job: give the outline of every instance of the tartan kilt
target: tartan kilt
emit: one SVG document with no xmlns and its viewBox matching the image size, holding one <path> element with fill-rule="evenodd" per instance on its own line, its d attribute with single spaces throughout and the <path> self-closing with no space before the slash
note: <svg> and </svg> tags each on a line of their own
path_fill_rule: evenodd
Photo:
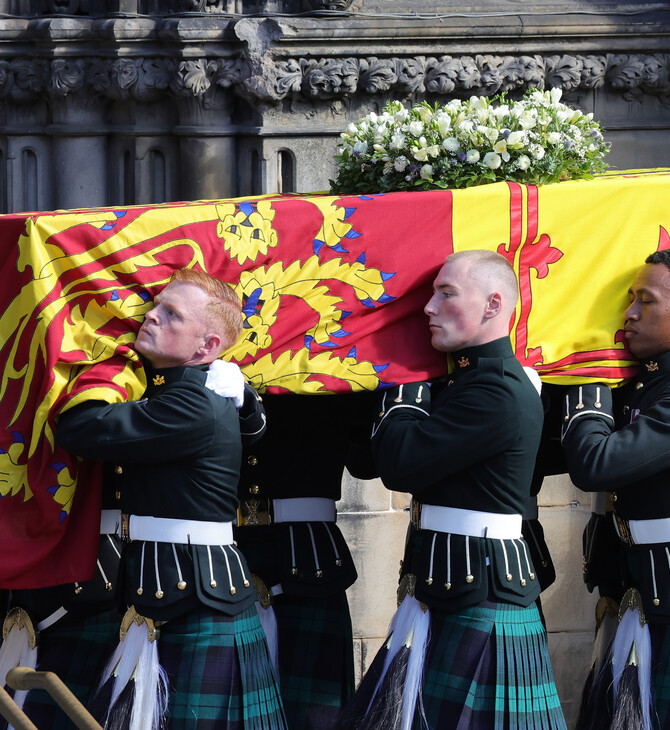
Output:
<svg viewBox="0 0 670 730">
<path fill-rule="evenodd" d="M 651 678 L 653 707 L 652 714 L 652 721 L 657 723 L 653 725 L 663 730 L 670 727 L 670 624 L 650 623 L 649 625 L 651 644 Z"/>
<path fill-rule="evenodd" d="M 108 611 L 95 615 L 83 617 L 66 616 L 40 633 L 39 638 L 37 670 L 54 672 L 84 705 L 95 690 L 106 662 L 119 641 L 119 629 L 122 616 L 118 611 Z M 52 730 L 63 730 L 74 727 L 73 723 L 45 690 L 35 689 L 28 692 L 23 710 L 37 727 Z"/>
<path fill-rule="evenodd" d="M 158 649 L 160 663 L 168 676 L 169 688 L 167 722 L 164 727 L 182 730 L 285 730 L 287 726 L 281 702 L 278 683 L 270 660 L 266 639 L 254 605 L 235 616 L 229 616 L 204 608 L 199 608 L 161 625 Z"/>
<path fill-rule="evenodd" d="M 423 683 L 422 702 L 428 727 L 432 730 L 552 730 L 567 730 L 555 684 L 544 629 L 536 606 L 523 607 L 487 601 L 451 615 L 431 609 L 431 637 L 427 651 Z M 419 706 L 415 714 L 414 729 L 426 728 Z"/>
<path fill-rule="evenodd" d="M 288 725 L 291 730 L 327 730 L 335 726 L 341 708 L 349 701 L 354 689 L 353 639 L 351 621 L 346 593 L 342 591 L 325 598 L 294 597 L 282 594 L 275 599 L 274 608 L 277 622 L 280 683 Z"/>
</svg>

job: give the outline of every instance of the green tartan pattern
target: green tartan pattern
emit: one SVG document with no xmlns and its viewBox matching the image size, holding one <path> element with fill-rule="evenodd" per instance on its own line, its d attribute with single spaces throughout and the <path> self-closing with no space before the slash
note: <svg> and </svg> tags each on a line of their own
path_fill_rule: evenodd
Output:
<svg viewBox="0 0 670 730">
<path fill-rule="evenodd" d="M 354 687 L 353 644 L 351 621 L 346 595 L 343 591 L 326 598 L 316 598 L 279 596 L 274 606 L 278 629 L 279 667 L 282 696 L 289 727 L 293 730 L 327 730 L 335 726 L 340 710 L 352 696 Z"/>
<path fill-rule="evenodd" d="M 535 605 L 525 608 L 511 605 L 487 602 L 452 615 L 431 610 L 431 638 L 427 652 L 422 697 L 423 712 L 418 707 L 413 727 L 437 730 L 565 730 L 566 726 L 555 685 L 546 640 L 546 634 Z"/>
<path fill-rule="evenodd" d="M 206 609 L 198 609 L 161 626 L 158 646 L 160 663 L 168 675 L 170 689 L 168 703 L 167 727 L 176 730 L 211 730 L 222 728 L 229 730 L 285 730 L 287 726 L 279 694 L 278 683 L 270 660 L 265 637 L 254 606 L 232 618 Z"/>
<path fill-rule="evenodd" d="M 652 722 L 656 723 L 654 727 L 663 730 L 670 727 L 670 625 L 666 624 L 653 623 L 649 624 L 652 654 L 651 667 L 651 676 L 653 705 Z"/>
<path fill-rule="evenodd" d="M 77 618 L 68 615 L 39 634 L 39 641 L 37 670 L 54 672 L 84 705 L 94 691 L 106 662 L 118 643 L 121 614 L 114 610 L 95 615 Z M 52 730 L 73 729 L 73 724 L 63 711 L 45 690 L 35 689 L 28 693 L 23 709 L 37 727 Z"/>
</svg>

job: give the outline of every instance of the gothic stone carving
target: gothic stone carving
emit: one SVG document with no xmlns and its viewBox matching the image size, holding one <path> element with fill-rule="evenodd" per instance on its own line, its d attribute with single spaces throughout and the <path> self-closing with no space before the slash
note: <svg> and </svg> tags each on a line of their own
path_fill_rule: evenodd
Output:
<svg viewBox="0 0 670 730">
<path fill-rule="evenodd" d="M 230 88 L 251 99 L 277 102 L 287 97 L 300 97 L 308 101 L 331 99 L 341 97 L 387 95 L 391 93 L 401 97 L 490 95 L 500 92 L 519 92 L 527 88 L 561 88 L 567 91 L 605 87 L 631 100 L 645 94 L 670 97 L 670 54 L 611 54 L 600 56 L 499 56 L 493 55 L 392 58 L 293 58 L 273 63 L 265 63 L 263 76 L 250 77 L 248 58 L 203 58 L 178 61 L 162 58 L 136 58 L 114 59 L 87 58 L 46 60 L 27 58 L 0 61 L 0 98 L 21 104 L 37 100 L 45 92 L 53 98 L 90 91 L 115 100 L 128 99 L 150 101 L 168 93 L 182 99 L 200 100 L 209 109 L 222 90 Z"/>
</svg>

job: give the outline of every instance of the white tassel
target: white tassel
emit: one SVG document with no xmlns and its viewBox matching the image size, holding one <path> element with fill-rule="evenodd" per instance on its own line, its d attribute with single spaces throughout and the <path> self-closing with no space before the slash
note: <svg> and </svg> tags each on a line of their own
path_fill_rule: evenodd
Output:
<svg viewBox="0 0 670 730">
<path fill-rule="evenodd" d="M 407 594 L 394 615 L 389 632 L 388 649 L 383 669 L 369 703 L 366 713 L 369 711 L 392 661 L 403 646 L 409 647 L 409 657 L 403 691 L 401 730 L 411 730 L 416 705 L 420 691 L 430 624 L 430 613 L 411 595 Z"/>
<path fill-rule="evenodd" d="M 131 608 L 124 617 L 122 625 L 122 637 L 105 669 L 100 687 L 104 684 L 106 679 L 113 676 L 114 682 L 109 709 L 111 710 L 126 685 L 132 680 L 135 684 L 135 689 L 129 730 L 158 730 L 167 709 L 168 683 L 166 674 L 159 664 L 157 642 L 150 639 L 150 633 L 155 636 L 153 626 Z"/>
<path fill-rule="evenodd" d="M 37 665 L 38 652 L 35 641 L 35 632 L 31 622 L 26 613 L 22 609 L 14 608 L 8 614 L 3 629 L 4 640 L 0 648 L 0 687 L 4 687 L 6 683 L 6 675 L 12 669 L 19 666 L 35 669 Z M 22 709 L 28 690 L 14 692 L 14 702 Z"/>
<path fill-rule="evenodd" d="M 641 719 L 644 730 L 652 730 L 650 707 L 651 703 L 651 644 L 648 625 L 642 625 L 639 607 L 629 607 L 622 616 L 615 636 L 612 651 L 613 689 L 614 705 L 616 709 L 618 685 L 624 670 L 629 662 L 629 658 L 633 657 L 637 666 L 637 673 L 640 696 L 640 703 L 642 715 Z"/>
</svg>

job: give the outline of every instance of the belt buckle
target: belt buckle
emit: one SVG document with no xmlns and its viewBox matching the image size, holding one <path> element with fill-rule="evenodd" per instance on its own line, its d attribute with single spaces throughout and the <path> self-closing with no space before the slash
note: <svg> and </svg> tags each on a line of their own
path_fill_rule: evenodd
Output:
<svg viewBox="0 0 670 730">
<path fill-rule="evenodd" d="M 121 513 L 120 530 L 120 537 L 122 541 L 127 542 L 131 542 L 129 531 L 129 520 L 130 516 L 129 514 Z"/>
<path fill-rule="evenodd" d="M 412 499 L 411 506 L 411 513 L 410 517 L 411 523 L 417 530 L 421 530 L 420 522 L 422 507 L 422 503 Z"/>
<path fill-rule="evenodd" d="M 254 498 L 246 500 L 240 500 L 237 512 L 237 527 L 256 526 L 266 526 L 272 523 L 270 508 L 270 500 L 266 498 Z"/>
<path fill-rule="evenodd" d="M 629 546 L 633 546 L 635 544 L 631 533 L 629 524 L 627 520 L 621 517 L 617 514 L 613 512 L 618 534 L 620 538 L 623 542 Z"/>
</svg>

